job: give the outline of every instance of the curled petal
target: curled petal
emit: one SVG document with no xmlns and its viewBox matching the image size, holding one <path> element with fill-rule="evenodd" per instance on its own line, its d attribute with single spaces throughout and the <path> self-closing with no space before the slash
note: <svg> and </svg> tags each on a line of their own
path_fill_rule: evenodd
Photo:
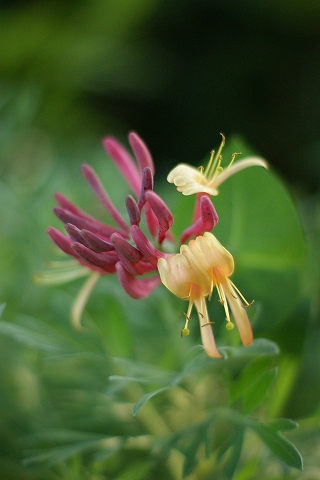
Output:
<svg viewBox="0 0 320 480">
<path fill-rule="evenodd" d="M 200 218 L 194 222 L 195 223 L 184 231 L 181 237 L 181 244 L 185 243 L 191 236 L 197 236 L 201 235 L 205 232 L 211 231 L 215 227 L 218 222 L 218 216 L 216 211 L 209 197 L 203 195 L 200 199 Z"/>
<path fill-rule="evenodd" d="M 179 164 L 171 171 L 167 177 L 167 181 L 174 184 L 178 188 L 176 189 L 184 195 L 190 195 L 201 192 L 216 196 L 218 192 L 214 187 L 208 188 L 206 184 L 206 179 L 201 171 L 194 167 L 187 164 Z"/>
<path fill-rule="evenodd" d="M 139 165 L 141 172 L 145 167 L 149 167 L 153 176 L 154 172 L 154 164 L 150 152 L 148 148 L 144 142 L 138 134 L 134 132 L 130 132 L 129 137 L 129 142 L 131 146 Z"/>
<path fill-rule="evenodd" d="M 148 296 L 160 283 L 160 279 L 158 275 L 153 277 L 138 279 L 133 275 L 132 276 L 119 261 L 116 265 L 116 269 L 120 283 L 122 287 L 129 296 L 136 299 Z"/>
<path fill-rule="evenodd" d="M 219 186 L 226 180 L 233 175 L 238 172 L 249 167 L 256 166 L 260 166 L 268 170 L 268 163 L 264 159 L 260 157 L 252 156 L 234 163 L 233 165 L 228 168 L 224 169 L 221 173 L 218 174 L 214 181 L 215 189 Z"/>
<path fill-rule="evenodd" d="M 268 169 L 268 165 L 266 161 L 259 157 L 249 157 L 240 161 L 236 162 L 222 171 L 216 171 L 213 176 L 206 176 L 203 171 L 187 164 L 179 164 L 171 171 L 167 177 L 168 182 L 172 183 L 176 186 L 178 191 L 185 195 L 190 195 L 198 193 L 206 193 L 215 197 L 218 193 L 218 187 L 231 176 L 244 169 L 253 166 L 260 166 Z"/>
<path fill-rule="evenodd" d="M 140 188 L 140 175 L 138 169 L 131 156 L 128 152 L 117 140 L 112 137 L 106 137 L 103 141 L 104 148 L 114 162 L 117 167 L 133 191 L 138 197 Z"/>
<path fill-rule="evenodd" d="M 157 218 L 159 226 L 158 239 L 159 244 L 161 244 L 165 238 L 167 232 L 173 224 L 174 219 L 172 214 L 166 204 L 155 192 L 151 191 L 146 191 L 146 198 L 148 202 Z"/>
<path fill-rule="evenodd" d="M 244 346 L 249 346 L 253 341 L 253 336 L 252 329 L 246 310 L 243 305 L 238 295 L 228 280 L 227 278 L 222 284 L 226 296 L 232 312 L 241 340 Z"/>
<path fill-rule="evenodd" d="M 97 175 L 93 169 L 93 168 L 86 164 L 82 165 L 82 173 L 97 197 L 115 221 L 124 231 L 128 230 L 127 224 L 120 213 L 114 205 L 110 199 Z"/>
</svg>

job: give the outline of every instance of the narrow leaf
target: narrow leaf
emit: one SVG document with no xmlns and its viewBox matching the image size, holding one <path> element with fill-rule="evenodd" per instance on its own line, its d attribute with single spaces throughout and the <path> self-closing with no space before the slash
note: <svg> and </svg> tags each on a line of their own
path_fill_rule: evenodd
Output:
<svg viewBox="0 0 320 480">
<path fill-rule="evenodd" d="M 261 423 L 253 420 L 251 420 L 250 423 L 251 428 L 257 433 L 263 442 L 267 445 L 274 455 L 284 462 L 289 466 L 302 470 L 303 465 L 303 461 L 300 453 L 296 447 L 288 440 L 279 434 L 274 432 L 274 431 Z"/>
<path fill-rule="evenodd" d="M 273 368 L 268 370 L 258 377 L 251 385 L 245 392 L 243 404 L 243 412 L 246 414 L 250 413 L 253 410 L 262 402 L 266 395 L 277 374 L 277 368 Z"/>
<path fill-rule="evenodd" d="M 132 410 L 132 415 L 135 416 L 140 409 L 149 399 L 158 394 L 168 389 L 172 385 L 167 385 L 169 386 L 163 387 L 148 393 L 142 396 L 134 406 Z"/>
<path fill-rule="evenodd" d="M 244 435 L 244 428 L 240 425 L 233 435 L 230 443 L 232 444 L 231 451 L 227 460 L 225 464 L 224 471 L 225 477 L 226 475 L 227 480 L 232 480 L 241 455 L 243 443 Z"/>
</svg>

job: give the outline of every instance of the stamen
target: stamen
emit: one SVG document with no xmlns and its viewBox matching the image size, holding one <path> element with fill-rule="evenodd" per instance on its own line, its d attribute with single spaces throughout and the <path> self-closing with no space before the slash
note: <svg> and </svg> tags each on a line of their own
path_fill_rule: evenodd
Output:
<svg viewBox="0 0 320 480">
<path fill-rule="evenodd" d="M 184 327 L 181 331 L 181 337 L 188 336 L 190 334 L 190 330 L 188 328 Z"/>
<path fill-rule="evenodd" d="M 184 311 L 184 315 L 186 319 L 186 320 L 185 324 L 181 331 L 181 337 L 189 335 L 190 331 L 188 327 L 188 323 L 191 321 L 191 317 L 187 314 Z"/>
<path fill-rule="evenodd" d="M 212 160 L 214 152 L 213 150 L 205 175 L 210 178 L 211 181 L 219 172 L 220 166 L 222 159 L 221 152 L 223 148 L 225 145 L 225 137 L 221 132 L 220 134 L 222 138 L 222 141 L 219 148 L 214 160 L 212 164 Z"/>
<path fill-rule="evenodd" d="M 242 155 L 242 153 L 240 152 L 236 152 L 238 153 L 233 153 L 232 156 L 231 160 L 226 170 L 228 170 L 232 165 L 233 164 L 236 157 L 237 156 Z"/>
<path fill-rule="evenodd" d="M 204 172 L 204 176 L 207 177 L 213 161 L 213 167 L 214 169 L 214 165 L 215 161 L 214 160 L 215 150 L 213 150 L 209 153 L 211 154 L 210 157 L 208 164 Z"/>
<path fill-rule="evenodd" d="M 206 323 L 201 325 L 201 327 L 204 327 L 209 325 L 213 325 L 215 323 L 213 322 L 208 322 Z"/>
<path fill-rule="evenodd" d="M 245 305 L 241 305 L 245 308 L 247 308 L 251 306 L 254 302 L 254 300 L 253 300 L 250 302 L 249 303 L 240 291 L 230 279 L 228 280 L 231 285 L 238 294 L 243 301 Z"/>
<path fill-rule="evenodd" d="M 217 283 L 216 285 L 219 297 L 219 303 L 223 305 L 225 311 L 226 317 L 226 321 L 231 323 L 230 316 L 227 300 L 225 294 L 225 293 L 221 284 Z"/>
</svg>

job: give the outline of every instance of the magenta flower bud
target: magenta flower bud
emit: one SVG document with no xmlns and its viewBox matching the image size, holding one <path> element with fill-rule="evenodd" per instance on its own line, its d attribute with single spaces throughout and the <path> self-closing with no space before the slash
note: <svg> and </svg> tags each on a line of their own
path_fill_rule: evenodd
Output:
<svg viewBox="0 0 320 480">
<path fill-rule="evenodd" d="M 158 241 L 160 245 L 165 238 L 167 232 L 173 224 L 174 219 L 172 214 L 166 204 L 155 192 L 151 191 L 147 191 L 145 195 L 149 205 L 156 216 L 158 220 L 159 227 L 158 234 Z"/>
<path fill-rule="evenodd" d="M 167 257 L 164 253 L 159 251 L 148 239 L 138 226 L 131 226 L 131 235 L 138 248 L 144 257 L 149 263 L 155 267 L 157 267 L 157 263 L 159 258 Z"/>
<path fill-rule="evenodd" d="M 141 188 L 139 197 L 138 202 L 138 207 L 140 211 L 146 202 L 145 192 L 146 194 L 146 192 L 153 189 L 153 176 L 150 168 L 146 166 L 142 172 Z"/>
<path fill-rule="evenodd" d="M 81 231 L 75 225 L 68 223 L 65 226 L 67 232 L 72 240 L 80 243 L 85 244 L 83 238 Z"/>
<path fill-rule="evenodd" d="M 126 198 L 126 206 L 130 221 L 130 225 L 139 225 L 141 220 L 141 216 L 140 211 L 136 202 L 132 196 L 128 195 Z"/>
<path fill-rule="evenodd" d="M 99 237 L 90 231 L 83 229 L 85 230 L 81 230 L 82 236 L 84 240 L 86 245 L 90 248 L 91 248 L 97 252 L 107 252 L 113 250 L 114 250 L 114 246 L 109 242 Z"/>
<path fill-rule="evenodd" d="M 53 210 L 57 217 L 64 223 L 69 223 L 79 228 L 80 230 L 85 229 L 92 231 L 103 236 L 104 237 L 109 238 L 114 232 L 124 233 L 115 228 L 101 223 L 93 219 L 89 220 L 80 217 L 76 215 L 69 211 L 62 208 L 55 207 Z"/>
<path fill-rule="evenodd" d="M 137 133 L 131 132 L 129 135 L 129 142 L 131 146 L 139 165 L 141 172 L 146 167 L 150 167 L 152 175 L 154 175 L 154 165 L 152 157 L 149 150 L 144 142 Z"/>
<path fill-rule="evenodd" d="M 92 266 L 97 267 L 101 269 L 111 273 L 115 271 L 115 265 L 119 259 L 117 254 L 114 250 L 107 253 L 101 253 L 95 252 L 84 245 L 78 242 L 74 242 L 70 244 L 72 249 L 79 257 L 81 259 L 86 263 Z"/>
<path fill-rule="evenodd" d="M 68 237 L 63 234 L 58 230 L 53 227 L 48 227 L 47 230 L 48 235 L 58 248 L 62 250 L 65 253 L 69 255 L 76 256 L 74 251 L 71 249 L 70 244 L 70 237 Z"/>
<path fill-rule="evenodd" d="M 137 249 L 125 240 L 120 234 L 116 233 L 115 233 L 110 238 L 113 245 L 118 254 L 124 257 L 131 262 L 138 262 L 142 257 L 142 253 Z"/>
<path fill-rule="evenodd" d="M 120 261 L 116 265 L 116 270 L 118 275 L 119 281 L 122 287 L 127 294 L 133 298 L 136 299 L 148 296 L 160 283 L 160 277 L 157 275 L 153 277 L 138 279 L 133 275 L 130 274 L 122 264 Z"/>
<path fill-rule="evenodd" d="M 82 167 L 82 172 L 85 178 L 89 184 L 95 194 L 102 204 L 107 210 L 111 216 L 120 227 L 122 229 L 125 231 L 128 231 L 128 226 L 126 222 L 120 213 L 113 204 L 101 183 L 93 168 L 88 165 L 84 164 Z"/>
<path fill-rule="evenodd" d="M 210 231 L 215 227 L 218 222 L 218 216 L 216 211 L 210 199 L 207 195 L 201 196 L 199 204 L 200 216 L 195 222 L 182 233 L 181 238 L 181 244 L 183 244 L 192 236 L 197 236 L 201 235 L 205 232 Z"/>
<path fill-rule="evenodd" d="M 125 179 L 136 195 L 139 195 L 141 179 L 138 169 L 133 160 L 131 156 L 125 148 L 116 140 L 112 137 L 108 137 L 103 140 L 103 144 L 106 151 L 114 162 L 120 172 Z"/>
</svg>

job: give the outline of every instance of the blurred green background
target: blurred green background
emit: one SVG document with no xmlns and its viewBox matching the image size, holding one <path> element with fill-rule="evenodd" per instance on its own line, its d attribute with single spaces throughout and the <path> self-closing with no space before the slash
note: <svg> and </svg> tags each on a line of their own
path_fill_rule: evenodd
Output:
<svg viewBox="0 0 320 480">
<path fill-rule="evenodd" d="M 166 368 L 177 368 L 181 361 L 168 347 L 179 326 L 161 318 L 157 305 L 168 315 L 180 316 L 181 305 L 162 292 L 138 305 L 130 300 L 121 308 L 122 293 L 111 278 L 99 286 L 85 320 L 92 327 L 89 336 L 75 334 L 68 322 L 69 308 L 81 282 L 51 289 L 32 284 L 32 276 L 52 254 L 45 230 L 48 224 L 61 228 L 52 213 L 54 191 L 61 191 L 83 208 L 101 215 L 102 209 L 94 211 L 95 200 L 81 177 L 79 166 L 84 160 L 96 167 L 106 187 L 116 174 L 102 150 L 101 139 L 110 133 L 126 143 L 127 131 L 136 130 L 148 144 L 156 163 L 156 186 L 172 199 L 164 181 L 169 168 L 182 161 L 198 165 L 220 141 L 219 131 L 238 144 L 265 157 L 288 189 L 287 201 L 281 195 L 270 198 L 265 190 L 260 211 L 252 209 L 254 218 L 250 234 L 255 246 L 255 225 L 282 233 L 281 213 L 290 211 L 290 196 L 295 203 L 303 233 L 294 219 L 283 235 L 291 260 L 296 256 L 298 265 L 306 247 L 307 259 L 294 278 L 285 271 L 282 291 L 274 287 L 281 299 L 275 309 L 282 322 L 267 320 L 256 331 L 281 346 L 280 377 L 268 412 L 302 421 L 296 440 L 305 450 L 307 471 L 262 477 L 260 472 L 243 474 L 242 479 L 267 478 L 320 479 L 319 426 L 320 368 L 319 304 L 320 148 L 320 2 L 316 0 L 279 1 L 221 0 L 132 0 L 24 1 L 0 1 L 0 237 L 0 301 L 7 303 L 1 319 L 22 326 L 18 332 L 5 327 L 0 338 L 0 429 L 0 465 L 3 479 L 153 479 L 165 474 L 159 465 L 149 472 L 147 448 L 131 469 L 120 474 L 121 454 L 116 460 L 79 458 L 77 449 L 57 453 L 57 463 L 22 463 L 23 459 L 72 437 L 66 429 L 88 429 L 98 435 L 138 435 L 144 429 L 126 412 L 115 419 L 110 397 L 103 395 L 112 369 L 110 357 L 117 356 L 157 363 Z M 123 206 L 124 184 L 111 189 L 114 204 Z M 239 277 L 250 296 L 251 281 L 244 278 L 245 259 L 240 258 Z M 228 213 L 226 198 L 217 198 L 217 206 Z M 228 231 L 222 222 L 219 232 L 228 243 Z M 148 343 L 151 336 L 158 338 L 156 353 Z M 178 339 L 175 347 L 180 356 L 185 348 Z M 116 319 L 116 324 L 104 323 L 105 315 Z M 161 323 L 153 325 L 146 320 L 149 315 Z M 158 340 L 159 324 L 165 335 Z M 38 440 L 39 432 L 52 432 Z M 280 189 L 270 184 L 272 195 Z M 255 203 L 248 196 L 247 205 Z"/>
</svg>

